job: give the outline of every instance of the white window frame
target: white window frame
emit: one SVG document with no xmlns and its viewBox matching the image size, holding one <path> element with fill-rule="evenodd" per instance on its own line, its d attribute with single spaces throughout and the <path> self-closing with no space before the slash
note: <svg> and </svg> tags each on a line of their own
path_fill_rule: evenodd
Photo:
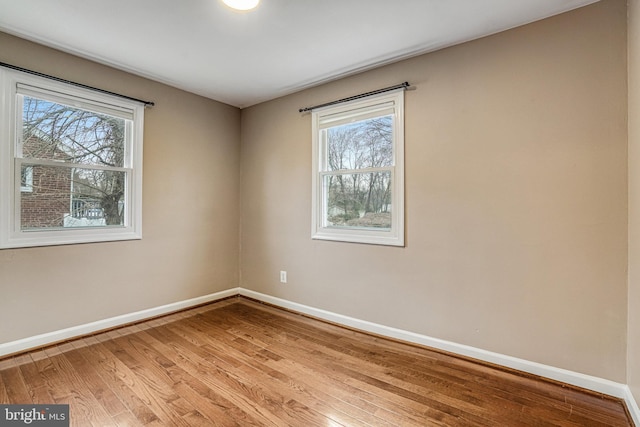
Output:
<svg viewBox="0 0 640 427">
<path fill-rule="evenodd" d="M 314 110 L 312 116 L 312 239 L 395 246 L 404 246 L 404 90 L 398 90 Z M 390 111 L 393 118 L 393 164 L 388 169 L 391 173 L 392 187 L 391 206 L 392 218 L 391 229 L 385 230 L 366 229 L 359 227 L 332 227 L 326 223 L 326 201 L 323 176 L 323 172 L 327 172 L 327 151 L 322 139 L 323 130 L 332 127 L 331 122 L 342 124 L 347 122 L 389 115 Z"/>
<path fill-rule="evenodd" d="M 137 102 L 18 71 L 0 68 L 0 249 L 141 239 L 142 235 L 142 162 L 144 103 Z M 124 222 L 123 226 L 62 228 L 35 230 L 21 230 L 20 221 L 20 206 L 22 193 L 30 191 L 21 185 L 21 177 L 20 168 L 22 164 L 38 164 L 38 162 L 21 158 L 21 123 L 22 115 L 20 97 L 24 92 L 55 102 L 128 119 L 127 130 L 131 136 L 126 138 L 125 149 L 125 162 L 122 169 L 126 177 Z"/>
</svg>

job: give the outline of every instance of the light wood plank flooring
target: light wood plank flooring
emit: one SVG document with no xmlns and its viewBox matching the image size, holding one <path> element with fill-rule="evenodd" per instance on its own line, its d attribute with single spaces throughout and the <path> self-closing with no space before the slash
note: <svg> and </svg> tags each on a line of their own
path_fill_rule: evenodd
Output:
<svg viewBox="0 0 640 427">
<path fill-rule="evenodd" d="M 473 426 L 633 426 L 623 404 L 619 400 L 419 347 L 396 342 L 342 328 L 242 298 L 233 298 L 195 309 L 0 360 L 0 403 L 68 403 L 73 426 Z"/>
</svg>

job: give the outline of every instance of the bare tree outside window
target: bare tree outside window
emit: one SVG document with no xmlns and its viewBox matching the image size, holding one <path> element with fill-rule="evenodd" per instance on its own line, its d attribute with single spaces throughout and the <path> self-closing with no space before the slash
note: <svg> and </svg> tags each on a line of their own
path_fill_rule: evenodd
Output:
<svg viewBox="0 0 640 427">
<path fill-rule="evenodd" d="M 324 184 L 327 200 L 327 220 L 330 225 L 336 227 L 357 227 L 385 229 L 391 228 L 391 172 L 383 169 L 393 166 L 393 121 L 391 116 L 382 116 L 333 127 L 326 129 L 327 172 L 324 176 Z"/>
<path fill-rule="evenodd" d="M 31 185 L 30 192 L 21 194 L 21 229 L 55 228 L 59 227 L 124 226 L 124 201 L 126 181 L 126 173 L 124 169 L 126 120 L 108 115 L 29 96 L 24 96 L 22 114 L 22 165 L 23 171 L 29 170 Z"/>
</svg>

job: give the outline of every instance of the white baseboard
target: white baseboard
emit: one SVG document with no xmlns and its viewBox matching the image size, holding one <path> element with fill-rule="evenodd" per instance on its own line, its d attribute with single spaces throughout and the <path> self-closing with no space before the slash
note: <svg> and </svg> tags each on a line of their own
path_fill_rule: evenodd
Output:
<svg viewBox="0 0 640 427">
<path fill-rule="evenodd" d="M 228 290 L 152 308 L 89 323 L 18 340 L 0 344 L 0 357 L 51 344 L 62 341 L 139 321 L 174 312 L 202 304 L 225 298 L 234 296 L 239 294 L 239 288 L 234 288 Z"/>
<path fill-rule="evenodd" d="M 631 392 L 627 385 L 588 375 L 501 354 L 477 348 L 419 334 L 394 328 L 338 314 L 245 289 L 240 287 L 239 291 L 241 295 L 280 307 L 292 310 L 335 323 L 368 332 L 453 353 L 529 373 L 594 391 L 625 400 L 635 422 L 640 427 L 640 412 Z"/>
<path fill-rule="evenodd" d="M 629 387 L 625 386 L 626 389 L 624 399 L 626 403 L 627 407 L 636 426 L 640 426 L 640 409 Z"/>
<path fill-rule="evenodd" d="M 411 332 L 389 327 L 293 302 L 242 288 L 233 288 L 227 290 L 195 298 L 85 324 L 5 343 L 0 343 L 0 357 L 52 344 L 85 335 L 170 313 L 233 296 L 240 295 L 338 324 L 364 331 L 461 355 L 525 372 L 598 392 L 624 400 L 635 424 L 640 427 L 640 410 L 628 385 L 608 380 L 505 355 Z"/>
</svg>

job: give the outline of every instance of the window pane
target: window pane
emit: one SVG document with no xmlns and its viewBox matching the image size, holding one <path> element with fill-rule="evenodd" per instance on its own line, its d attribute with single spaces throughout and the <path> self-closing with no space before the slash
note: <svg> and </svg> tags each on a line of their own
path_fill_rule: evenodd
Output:
<svg viewBox="0 0 640 427">
<path fill-rule="evenodd" d="M 91 165 L 103 165 L 115 167 L 123 167 L 124 161 L 125 123 L 124 119 L 68 106 L 41 99 L 23 96 L 23 158 L 36 158 Z"/>
<path fill-rule="evenodd" d="M 32 179 L 31 192 L 21 194 L 21 230 L 30 230 L 58 228 L 124 226 L 124 200 L 126 173 L 121 171 L 110 171 L 36 165 L 22 166 L 31 169 Z"/>
<path fill-rule="evenodd" d="M 324 175 L 324 186 L 326 206 L 326 225 L 332 227 L 391 229 L 391 172 L 374 172 L 368 173 Z"/>
<path fill-rule="evenodd" d="M 326 130 L 327 154 L 327 170 L 336 170 L 387 167 L 393 165 L 392 116 L 388 115 L 360 121 L 330 128 Z"/>
</svg>

